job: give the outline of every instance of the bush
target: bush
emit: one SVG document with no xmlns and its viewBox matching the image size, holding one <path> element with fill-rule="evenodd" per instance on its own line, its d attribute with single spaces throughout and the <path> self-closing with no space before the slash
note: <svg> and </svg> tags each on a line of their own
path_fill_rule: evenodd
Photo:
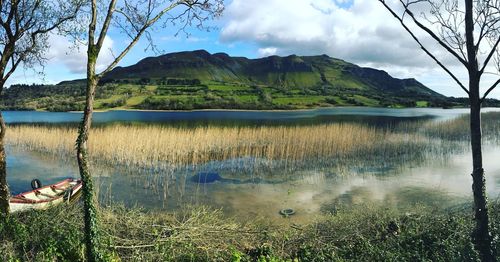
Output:
<svg viewBox="0 0 500 262">
<path fill-rule="evenodd" d="M 168 79 L 166 83 L 168 85 L 188 85 L 192 86 L 195 85 L 200 85 L 201 83 L 202 82 L 198 79 Z"/>
<path fill-rule="evenodd" d="M 118 206 L 101 208 L 100 214 L 106 254 L 109 260 L 148 261 L 334 261 L 477 261 L 478 257 L 470 240 L 470 233 L 474 227 L 470 208 L 461 208 L 456 211 L 445 211 L 416 205 L 404 210 L 375 206 L 362 205 L 338 209 L 335 214 L 324 215 L 309 224 L 292 228 L 286 223 L 282 225 L 272 225 L 264 220 L 255 219 L 245 223 L 226 216 L 221 211 L 202 207 L 188 207 L 174 214 L 159 212 L 148 212 L 138 209 L 128 209 Z M 0 225 L 0 261 L 84 261 L 83 228 L 81 205 L 62 205 L 47 211 L 16 214 Z M 495 247 L 500 248 L 498 239 L 500 224 L 499 203 L 493 203 L 490 211 Z"/>
<path fill-rule="evenodd" d="M 81 212 L 75 207 L 65 208 L 68 206 L 64 205 L 59 207 L 54 208 L 47 212 L 34 211 L 13 215 L 4 223 L 0 224 L 0 250 L 0 261 L 51 261 L 55 260 L 66 261 L 84 261 L 83 256 L 83 231 L 82 224 L 76 221 L 83 221 Z"/>
<path fill-rule="evenodd" d="M 105 102 L 100 105 L 100 108 L 113 108 L 123 106 L 125 105 L 127 100 L 124 98 L 120 98 L 120 99 L 110 102 Z"/>
</svg>

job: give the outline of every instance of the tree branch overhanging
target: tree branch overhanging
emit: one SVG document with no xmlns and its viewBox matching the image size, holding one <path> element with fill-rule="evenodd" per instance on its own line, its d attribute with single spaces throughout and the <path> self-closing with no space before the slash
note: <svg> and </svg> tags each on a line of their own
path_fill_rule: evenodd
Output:
<svg viewBox="0 0 500 262">
<path fill-rule="evenodd" d="M 480 100 L 481 103 L 485 100 L 490 93 L 500 84 L 500 79 L 499 79 L 491 86 L 490 86 L 484 94 L 482 98 Z"/>
<path fill-rule="evenodd" d="M 414 15 L 412 11 L 408 8 L 409 4 L 406 4 L 401 0 L 400 1 L 404 8 L 406 13 L 410 16 L 415 24 L 424 31 L 428 34 L 440 45 L 444 48 L 451 54 L 461 63 L 466 66 L 468 64 L 466 60 L 455 52 L 453 49 L 444 42 L 433 32 L 427 27 L 420 22 Z M 385 3 L 385 0 L 378 0 L 383 3 L 386 8 L 391 10 L 391 13 L 395 14 L 391 8 Z M 404 22 L 402 18 L 401 17 L 401 22 Z M 396 13 L 396 17 L 400 18 L 398 17 Z"/>
<path fill-rule="evenodd" d="M 106 67 L 103 71 L 96 75 L 97 79 L 103 78 L 102 77 L 102 76 L 111 71 L 121 60 L 135 45 L 139 40 L 144 32 L 153 24 L 159 20 L 163 15 L 179 5 L 179 2 L 175 2 L 165 8 L 161 11 L 154 17 L 148 21 L 146 21 L 144 25 L 139 29 L 135 36 L 129 44 L 120 53 L 117 57 L 115 57 L 114 61 Z"/>
<path fill-rule="evenodd" d="M 4 49 L 1 53 L 0 67 L 1 75 L 1 79 L 5 82 L 19 66 L 21 64 L 27 65 L 31 68 L 36 62 L 42 65 L 45 60 L 42 55 L 48 47 L 46 34 L 60 27 L 67 22 L 75 18 L 84 3 L 80 0 L 75 1 L 66 8 L 60 5 L 47 7 L 47 3 L 40 0 L 34 1 L 9 1 L 10 7 L 9 12 L 0 14 L 0 32 Z"/>
<path fill-rule="evenodd" d="M 482 67 L 480 71 L 480 75 L 482 75 L 484 73 L 485 69 L 489 63 L 491 59 L 495 54 L 496 53 L 498 53 L 498 50 L 496 50 L 500 43 L 500 37 L 498 37 L 497 41 L 496 41 L 487 57 L 484 62 Z"/>
<path fill-rule="evenodd" d="M 408 27 L 404 22 L 402 18 L 395 13 L 385 2 L 385 0 L 378 0 L 400 23 L 403 27 L 417 43 L 423 51 L 435 61 L 451 78 L 469 95 L 469 91 L 452 72 L 429 51 L 421 42 L 416 36 Z"/>
</svg>

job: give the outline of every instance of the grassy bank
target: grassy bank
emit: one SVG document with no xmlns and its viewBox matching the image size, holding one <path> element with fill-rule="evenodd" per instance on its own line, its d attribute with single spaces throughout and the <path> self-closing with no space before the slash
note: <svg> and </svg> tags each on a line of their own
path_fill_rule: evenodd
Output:
<svg viewBox="0 0 500 262">
<path fill-rule="evenodd" d="M 156 213 L 117 207 L 101 209 L 101 223 L 103 231 L 104 247 L 109 260 L 120 261 L 345 261 L 476 261 L 477 256 L 468 237 L 473 227 L 472 214 L 469 208 L 461 208 L 454 211 L 438 210 L 415 206 L 405 210 L 388 209 L 382 206 L 356 206 L 347 210 L 340 209 L 334 214 L 325 214 L 308 224 L 298 225 L 285 222 L 281 225 L 270 225 L 264 220 L 255 219 L 247 222 L 223 216 L 221 211 L 201 207 L 189 208 L 175 214 Z M 43 212 L 31 212 L 14 215 L 8 223 L 0 224 L 0 261 L 84 261 L 81 206 L 59 207 Z M 500 226 L 500 206 L 495 202 L 491 208 L 493 234 L 498 237 Z M 500 243 L 494 242 L 498 249 Z"/>
</svg>

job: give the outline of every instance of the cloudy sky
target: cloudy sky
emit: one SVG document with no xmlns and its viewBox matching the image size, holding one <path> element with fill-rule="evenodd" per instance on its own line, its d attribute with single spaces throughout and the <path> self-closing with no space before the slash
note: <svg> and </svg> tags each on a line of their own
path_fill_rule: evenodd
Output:
<svg viewBox="0 0 500 262">
<path fill-rule="evenodd" d="M 182 33 L 175 37 L 176 28 L 158 29 L 152 32 L 156 46 L 164 52 L 204 49 L 212 53 L 223 52 L 233 56 L 243 56 L 254 58 L 272 55 L 313 55 L 324 54 L 358 64 L 385 70 L 395 77 L 402 78 L 415 78 L 437 92 L 450 96 L 465 96 L 464 92 L 429 58 L 423 53 L 393 17 L 375 0 L 227 0 L 224 15 L 213 24 L 217 27 L 209 32 L 191 30 L 189 38 Z M 73 44 L 62 36 L 52 36 L 50 40 L 52 47 L 46 56 L 49 60 L 45 66 L 44 75 L 37 74 L 30 70 L 19 70 L 7 84 L 20 83 L 55 83 L 65 80 L 85 77 L 85 48 L 74 48 Z M 101 69 L 113 59 L 112 51 L 116 54 L 128 39 L 117 31 L 112 31 L 106 41 L 98 62 Z M 120 64 L 121 66 L 133 64 L 147 56 L 158 55 L 149 50 L 145 50 L 146 42 L 142 40 Z M 441 50 L 437 51 L 438 56 L 449 65 L 461 80 L 466 83 L 466 74 L 451 57 Z M 487 74 L 483 83 L 485 87 L 495 79 Z M 500 89 L 491 93 L 491 97 L 500 98 Z M 431 41 L 424 38 L 422 42 L 433 46 Z"/>
</svg>

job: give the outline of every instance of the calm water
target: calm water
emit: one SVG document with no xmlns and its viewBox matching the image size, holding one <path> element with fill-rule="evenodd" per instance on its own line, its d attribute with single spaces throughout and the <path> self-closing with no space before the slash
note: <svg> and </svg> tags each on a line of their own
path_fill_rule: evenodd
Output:
<svg viewBox="0 0 500 262">
<path fill-rule="evenodd" d="M 266 179 L 254 180 L 250 177 L 243 178 L 234 172 L 219 171 L 224 180 L 206 184 L 195 183 L 189 179 L 199 171 L 188 171 L 171 174 L 144 174 L 116 167 L 95 166 L 94 176 L 99 188 L 102 202 L 113 201 L 128 205 L 172 211 L 186 204 L 206 204 L 224 209 L 227 213 L 246 216 L 258 215 L 281 220 L 278 211 L 289 206 L 297 210 L 297 214 L 291 218 L 295 221 L 309 220 L 321 211 L 331 211 L 334 207 L 373 201 L 395 206 L 417 203 L 445 207 L 469 200 L 471 196 L 470 153 L 466 150 L 452 154 L 445 158 L 428 157 L 425 161 L 401 163 L 387 163 L 385 168 L 375 168 L 368 166 L 349 167 L 340 173 L 337 169 L 311 169 L 294 171 L 284 175 L 277 171 L 276 177 L 291 178 L 287 180 Z M 191 125 L 220 124 L 262 124 L 271 123 L 310 124 L 346 121 L 383 125 L 395 122 L 428 119 L 449 119 L 468 112 L 464 109 L 408 109 L 340 108 L 289 112 L 221 111 L 175 112 L 138 112 L 116 111 L 96 114 L 95 121 L 102 123 L 121 121 L 132 121 L 167 124 L 184 123 Z M 68 177 L 78 177 L 76 161 L 65 162 L 37 153 L 8 148 L 8 182 L 14 194 L 30 189 L 30 179 L 39 178 L 45 185 Z M 19 112 L 5 112 L 8 123 L 71 123 L 79 120 L 80 114 L 74 113 Z M 497 198 L 500 194 L 500 146 L 487 146 L 484 151 L 484 160 L 488 186 L 489 197 Z"/>
<path fill-rule="evenodd" d="M 212 124 L 217 125 L 235 125 L 239 124 L 256 125 L 297 124 L 314 124 L 346 121 L 379 124 L 384 124 L 402 121 L 411 121 L 419 119 L 448 119 L 464 113 L 468 113 L 468 109 L 411 108 L 400 109 L 359 107 L 341 107 L 337 108 L 324 108 L 312 110 L 292 111 L 219 111 L 215 110 L 205 111 L 162 111 L 111 111 L 94 113 L 93 122 L 97 124 L 119 122 L 133 122 L 171 124 L 200 125 Z M 12 111 L 5 111 L 4 116 L 6 123 L 45 123 L 64 124 L 78 123 L 81 119 L 83 113 L 63 112 Z M 500 110 L 500 108 L 484 108 L 484 112 Z"/>
</svg>

